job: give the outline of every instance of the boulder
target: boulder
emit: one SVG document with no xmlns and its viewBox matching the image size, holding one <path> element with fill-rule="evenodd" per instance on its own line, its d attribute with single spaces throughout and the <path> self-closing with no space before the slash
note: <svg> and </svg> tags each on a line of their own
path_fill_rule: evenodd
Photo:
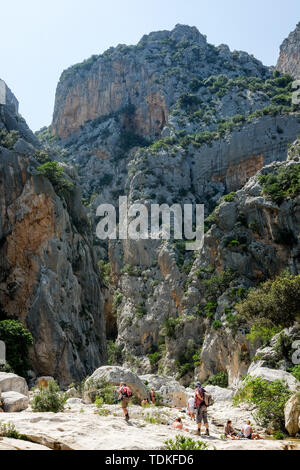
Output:
<svg viewBox="0 0 300 470">
<path fill-rule="evenodd" d="M 103 366 L 96 370 L 91 377 L 88 378 L 85 383 L 84 393 L 84 397 L 85 401 L 93 401 L 94 397 L 92 392 L 97 390 L 98 382 L 104 381 L 112 385 L 119 386 L 121 382 L 125 382 L 131 389 L 134 395 L 138 400 L 142 400 L 149 397 L 149 394 L 146 387 L 139 377 L 136 374 L 129 370 L 118 366 Z"/>
<path fill-rule="evenodd" d="M 27 409 L 29 404 L 29 400 L 28 396 L 26 396 L 20 393 L 13 391 L 8 391 L 10 392 L 6 392 L 2 393 L 1 398 L 3 404 L 3 408 L 6 413 L 10 413 L 19 412 L 24 410 Z"/>
<path fill-rule="evenodd" d="M 79 398 L 78 398 L 72 397 L 74 398 L 69 398 L 66 402 L 66 404 L 71 405 L 79 405 L 83 404 L 83 401 Z"/>
<path fill-rule="evenodd" d="M 287 403 L 285 407 L 285 427 L 288 432 L 290 436 L 295 436 L 300 430 L 300 393 L 293 395 Z"/>
<path fill-rule="evenodd" d="M 166 377 L 148 374 L 139 377 L 143 382 L 147 384 L 148 389 L 152 390 L 153 389 L 163 397 L 165 403 L 177 407 L 186 407 L 188 398 L 193 394 L 192 390 L 187 389 L 179 384 L 174 378 L 170 377 Z"/>
<path fill-rule="evenodd" d="M 205 390 L 210 394 L 212 395 L 214 402 L 228 402 L 232 401 L 234 395 L 234 391 L 230 389 L 227 389 L 216 386 L 208 385 L 206 387 L 205 385 Z"/>
<path fill-rule="evenodd" d="M 296 391 L 300 388 L 300 384 L 298 380 L 294 376 L 287 372 L 282 370 L 278 370 L 261 367 L 259 363 L 257 364 L 252 364 L 249 369 L 248 374 L 253 377 L 258 377 L 269 382 L 273 382 L 277 380 L 280 380 L 285 382 L 288 388 L 292 391 Z"/>
<path fill-rule="evenodd" d="M 9 392 L 15 392 L 28 396 L 28 387 L 26 382 L 24 378 L 12 373 L 8 373 L 0 372 L 0 389 L 2 393 Z"/>
</svg>

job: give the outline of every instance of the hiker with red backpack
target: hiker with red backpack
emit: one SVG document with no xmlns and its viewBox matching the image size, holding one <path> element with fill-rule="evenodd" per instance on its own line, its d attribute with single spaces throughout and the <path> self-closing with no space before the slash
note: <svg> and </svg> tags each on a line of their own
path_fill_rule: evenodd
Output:
<svg viewBox="0 0 300 470">
<path fill-rule="evenodd" d="M 208 419 L 207 414 L 207 407 L 212 404 L 212 399 L 211 397 L 202 386 L 200 382 L 196 383 L 195 398 L 195 407 L 197 411 L 196 418 L 197 426 L 198 424 L 197 434 L 201 437 L 201 430 L 202 422 L 203 420 L 206 430 L 205 436 L 210 436 L 209 429 Z"/>
<path fill-rule="evenodd" d="M 132 397 L 132 392 L 130 388 L 125 384 L 127 383 L 122 383 L 120 384 L 120 388 L 118 391 L 119 395 L 118 399 L 122 407 L 126 422 L 130 421 L 129 420 L 128 406 Z"/>
</svg>

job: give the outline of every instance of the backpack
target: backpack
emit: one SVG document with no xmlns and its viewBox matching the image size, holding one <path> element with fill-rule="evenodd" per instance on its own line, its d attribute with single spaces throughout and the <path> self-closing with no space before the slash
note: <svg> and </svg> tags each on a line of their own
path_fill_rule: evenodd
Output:
<svg viewBox="0 0 300 470">
<path fill-rule="evenodd" d="M 209 407 L 213 405 L 214 403 L 214 401 L 211 394 L 210 394 L 205 391 L 204 392 L 204 401 L 206 406 Z"/>
<path fill-rule="evenodd" d="M 127 387 L 122 387 L 121 392 L 122 398 L 131 398 L 132 396 L 132 392 L 130 388 L 126 386 Z"/>
<path fill-rule="evenodd" d="M 197 388 L 195 394 L 195 408 L 199 409 L 202 405 L 205 405 L 207 407 L 212 406 L 214 403 L 214 401 L 211 394 L 207 393 L 204 388 Z"/>
<path fill-rule="evenodd" d="M 204 390 L 200 388 L 197 388 L 195 392 L 195 408 L 199 409 L 203 403 L 204 401 Z"/>
</svg>

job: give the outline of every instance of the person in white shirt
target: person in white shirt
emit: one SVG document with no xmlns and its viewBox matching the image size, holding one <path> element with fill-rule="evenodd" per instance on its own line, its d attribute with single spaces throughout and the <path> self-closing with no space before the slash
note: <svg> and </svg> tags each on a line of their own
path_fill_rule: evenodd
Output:
<svg viewBox="0 0 300 470">
<path fill-rule="evenodd" d="M 253 429 L 251 425 L 251 421 L 249 420 L 248 420 L 242 429 L 242 434 L 244 438 L 253 440 L 257 440 L 262 439 L 259 435 L 259 434 L 253 432 Z"/>
<path fill-rule="evenodd" d="M 193 421 L 194 419 L 195 421 L 195 399 L 194 397 L 190 397 L 187 403 L 187 413 Z"/>
</svg>

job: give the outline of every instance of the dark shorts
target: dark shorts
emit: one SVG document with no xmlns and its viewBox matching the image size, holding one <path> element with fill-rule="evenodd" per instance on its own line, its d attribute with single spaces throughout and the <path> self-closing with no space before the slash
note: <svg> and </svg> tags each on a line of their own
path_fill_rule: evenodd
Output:
<svg viewBox="0 0 300 470">
<path fill-rule="evenodd" d="M 204 425 L 205 424 L 209 423 L 208 422 L 207 412 L 207 408 L 206 407 L 202 407 L 197 410 L 197 413 L 196 418 L 197 424 L 201 424 L 203 420 Z"/>
</svg>

